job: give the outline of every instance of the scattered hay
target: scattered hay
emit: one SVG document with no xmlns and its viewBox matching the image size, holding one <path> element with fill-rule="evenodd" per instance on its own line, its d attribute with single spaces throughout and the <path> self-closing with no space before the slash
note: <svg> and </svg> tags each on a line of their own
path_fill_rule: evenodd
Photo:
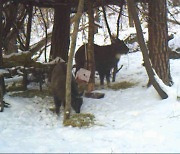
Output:
<svg viewBox="0 0 180 154">
<path fill-rule="evenodd" d="M 14 93 L 10 94 L 10 96 L 17 97 L 32 98 L 36 96 L 43 98 L 45 98 L 47 96 L 51 96 L 50 91 L 48 90 L 44 90 L 40 91 L 40 90 L 33 89 L 31 90 L 21 91 Z"/>
<path fill-rule="evenodd" d="M 13 91 L 24 91 L 24 87 L 21 85 L 13 83 L 11 86 L 7 86 L 6 89 L 6 91 L 10 92 Z"/>
<path fill-rule="evenodd" d="M 126 89 L 133 87 L 138 84 L 136 83 L 124 81 L 123 82 L 117 83 L 114 84 L 109 86 L 109 88 L 114 89 L 112 90 Z"/>
<path fill-rule="evenodd" d="M 88 84 L 84 82 L 80 82 L 82 83 L 78 83 L 78 89 L 80 93 L 82 93 L 86 91 L 87 91 L 88 87 Z M 100 89 L 101 86 L 99 82 L 95 82 L 95 89 Z"/>
<path fill-rule="evenodd" d="M 89 127 L 93 125 L 94 125 L 95 117 L 93 114 L 87 113 L 78 113 L 80 114 L 75 114 L 70 117 L 70 119 L 69 119 L 64 122 L 64 126 L 69 126 L 82 128 L 83 127 Z"/>
<path fill-rule="evenodd" d="M 180 96 L 177 96 L 177 100 L 180 101 Z"/>
</svg>

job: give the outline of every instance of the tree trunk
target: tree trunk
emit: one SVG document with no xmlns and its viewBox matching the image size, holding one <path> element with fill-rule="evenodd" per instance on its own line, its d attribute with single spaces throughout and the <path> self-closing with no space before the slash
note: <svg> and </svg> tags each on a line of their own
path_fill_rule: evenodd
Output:
<svg viewBox="0 0 180 154">
<path fill-rule="evenodd" d="M 127 3 L 128 7 L 128 15 L 129 23 L 129 27 L 134 27 L 134 24 L 131 12 L 128 4 Z"/>
<path fill-rule="evenodd" d="M 66 101 L 64 115 L 64 123 L 68 118 L 69 120 L 70 115 L 71 105 L 71 88 L 72 72 L 72 63 L 75 50 L 76 44 L 77 35 L 80 21 L 80 17 L 81 18 L 84 6 L 84 0 L 80 0 L 79 2 L 78 9 L 77 14 L 76 12 L 74 23 L 75 21 L 74 26 L 74 28 L 71 40 L 70 52 L 69 54 L 67 67 L 66 84 Z"/>
<path fill-rule="evenodd" d="M 99 23 L 98 24 L 100 23 L 100 19 L 99 10 L 97 9 L 94 10 L 95 14 L 95 18 L 94 16 L 95 23 Z M 94 25 L 94 34 L 97 34 L 98 32 L 98 28 L 100 28 L 96 25 Z"/>
<path fill-rule="evenodd" d="M 0 68 L 2 68 L 3 64 L 2 51 L 2 40 L 3 42 L 2 37 L 2 14 L 3 4 L 2 3 L 4 2 L 0 1 Z"/>
<path fill-rule="evenodd" d="M 27 8 L 28 12 L 28 18 L 27 29 L 27 33 L 26 40 L 25 49 L 26 51 L 29 50 L 30 41 L 31 35 L 31 31 L 32 21 L 32 17 L 33 13 L 32 15 L 33 11 L 33 7 L 31 6 L 30 6 Z"/>
<path fill-rule="evenodd" d="M 67 3 L 66 5 L 60 5 L 55 7 L 54 20 L 54 25 L 52 35 L 51 46 L 51 50 L 50 55 L 51 55 L 50 59 L 53 59 L 57 57 L 61 57 L 63 59 L 67 62 L 68 58 L 68 54 L 70 39 L 70 4 Z"/>
<path fill-rule="evenodd" d="M 167 18 L 167 11 L 166 0 L 152 0 L 150 1 L 149 2 L 149 20 L 148 24 L 149 32 L 149 54 L 152 64 L 152 65 L 155 70 L 157 74 L 162 80 L 166 85 L 171 85 L 172 83 L 170 72 L 169 54 L 168 49 L 168 37 Z"/>
<path fill-rule="evenodd" d="M 0 85 L 0 112 L 3 112 L 4 108 L 4 104 L 3 97 L 2 87 Z"/>
<path fill-rule="evenodd" d="M 108 32 L 110 37 L 112 43 L 113 38 L 111 32 L 108 22 L 106 14 L 106 12 L 104 4 L 102 5 L 102 9 L 104 17 L 104 18 Z"/>
<path fill-rule="evenodd" d="M 141 26 L 138 15 L 136 10 L 136 6 L 134 1 L 132 0 L 127 0 L 128 4 L 128 5 L 130 8 L 132 15 L 135 25 L 137 33 L 138 41 L 142 52 L 145 65 L 146 70 L 149 77 L 149 79 L 154 87 L 157 91 L 161 97 L 162 99 L 166 99 L 168 96 L 162 89 L 158 83 L 155 79 L 154 77 L 154 73 L 152 69 L 151 64 L 149 60 L 148 50 L 145 44 L 144 37 L 143 39 L 143 34 Z"/>
<path fill-rule="evenodd" d="M 7 49 L 6 54 L 17 53 L 18 49 L 17 44 L 17 33 L 14 33 L 9 40 L 6 40 L 7 46 L 6 45 Z"/>
<path fill-rule="evenodd" d="M 93 6 L 93 2 L 92 0 L 88 0 L 88 10 L 89 24 L 88 39 L 88 53 L 87 51 L 88 57 L 87 55 L 88 59 L 88 70 L 92 71 L 91 72 L 90 79 L 88 85 L 88 92 L 90 92 L 94 90 L 95 80 L 94 75 L 95 77 L 95 68 L 94 53 L 94 15 Z"/>
<path fill-rule="evenodd" d="M 10 4 L 5 10 L 6 14 L 6 23 L 4 28 L 3 29 L 3 43 L 4 41 L 3 46 L 5 51 L 5 55 L 6 54 L 16 53 L 18 49 L 17 46 L 18 27 L 14 27 L 17 26 L 18 26 L 17 23 L 18 18 L 17 18 L 21 13 L 21 9 L 19 12 L 19 9 L 18 4 L 14 3 Z"/>
<path fill-rule="evenodd" d="M 2 95 L 3 97 L 6 92 L 6 88 L 5 86 L 4 75 L 2 74 L 0 74 L 0 86 Z"/>
</svg>

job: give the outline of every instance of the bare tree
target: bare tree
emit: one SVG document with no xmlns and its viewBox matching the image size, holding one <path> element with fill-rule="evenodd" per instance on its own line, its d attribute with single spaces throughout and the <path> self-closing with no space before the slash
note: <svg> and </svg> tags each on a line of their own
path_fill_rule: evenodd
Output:
<svg viewBox="0 0 180 154">
<path fill-rule="evenodd" d="M 72 72 L 72 63 L 75 50 L 76 42 L 77 35 L 80 21 L 80 17 L 81 18 L 84 6 L 84 0 L 80 0 L 79 3 L 77 12 L 75 16 L 74 25 L 74 29 L 73 31 L 70 49 L 68 60 L 67 68 L 66 83 L 66 100 L 64 116 L 64 123 L 68 118 L 69 120 L 70 115 L 71 105 L 71 88 Z"/>
<path fill-rule="evenodd" d="M 161 97 L 162 99 L 166 99 L 168 96 L 162 89 L 158 83 L 155 79 L 154 75 L 155 75 L 152 69 L 152 67 L 149 59 L 148 50 L 145 44 L 144 37 L 143 39 L 143 34 L 141 26 L 138 15 L 136 9 L 135 3 L 134 0 L 127 0 L 129 8 L 130 8 L 132 15 L 135 25 L 137 33 L 138 41 L 142 52 L 145 65 L 146 70 L 149 77 L 149 79 L 154 87 L 157 91 Z"/>
<path fill-rule="evenodd" d="M 95 78 L 94 80 L 95 72 L 95 68 L 94 53 L 94 15 L 93 6 L 93 2 L 92 0 L 88 0 L 88 10 L 89 24 L 88 39 L 88 53 L 87 51 L 88 57 L 88 68 L 91 72 L 90 80 L 89 81 L 88 86 L 88 90 L 89 92 L 94 90 Z"/>
<path fill-rule="evenodd" d="M 45 30 L 45 38 L 46 36 L 45 43 L 45 48 L 44 52 L 45 62 L 47 62 L 47 50 L 48 36 L 48 32 L 47 31 L 48 27 L 46 21 L 44 17 L 41 9 L 39 9 L 40 11 L 41 16 L 44 24 Z"/>
<path fill-rule="evenodd" d="M 0 68 L 1 68 L 3 64 L 2 51 L 2 39 L 3 41 L 2 36 L 2 15 L 3 3 L 4 2 L 0 1 Z"/>
<path fill-rule="evenodd" d="M 131 12 L 129 6 L 128 7 L 128 15 L 129 23 L 129 27 L 134 27 L 134 24 Z M 128 5 L 128 4 L 127 3 L 127 5 Z"/>
<path fill-rule="evenodd" d="M 11 1 L 9 2 L 5 2 L 3 5 L 3 15 L 4 19 L 3 26 L 3 31 L 2 35 L 3 39 L 3 47 L 5 54 L 9 54 L 15 52 L 17 52 L 17 40 L 21 40 L 20 37 L 21 37 L 20 30 L 23 26 L 24 28 L 23 24 L 27 14 L 27 12 L 24 5 L 20 4 L 14 3 Z M 20 46 L 25 50 L 25 44 L 23 41 L 19 41 Z"/>
<path fill-rule="evenodd" d="M 27 28 L 26 42 L 25 46 L 25 50 L 29 50 L 30 41 L 31 35 L 32 22 L 32 18 L 33 8 L 34 7 L 30 6 L 27 8 L 28 17 Z"/>
<path fill-rule="evenodd" d="M 155 70 L 157 74 L 162 80 L 166 85 L 172 85 L 172 81 L 170 73 L 169 53 L 168 50 L 168 37 L 167 18 L 167 11 L 166 0 L 153 0 L 149 1 L 149 20 L 148 24 L 149 34 L 149 45 L 148 43 L 149 50 L 149 54 L 152 64 L 152 65 Z"/>
<path fill-rule="evenodd" d="M 64 4 L 55 7 L 54 19 L 54 23 L 52 35 L 51 46 L 51 50 L 50 54 L 52 59 L 57 58 L 55 57 L 60 57 L 66 61 L 67 63 L 68 58 L 68 54 L 70 38 L 70 4 L 68 4 L 67 2 L 63 5 Z"/>
</svg>

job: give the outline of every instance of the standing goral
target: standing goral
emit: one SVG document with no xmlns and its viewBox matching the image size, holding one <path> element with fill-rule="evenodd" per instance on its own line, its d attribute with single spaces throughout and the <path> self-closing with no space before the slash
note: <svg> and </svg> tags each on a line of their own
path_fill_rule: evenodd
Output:
<svg viewBox="0 0 180 154">
<path fill-rule="evenodd" d="M 65 62 L 59 62 L 54 68 L 51 75 L 51 86 L 52 94 L 53 96 L 56 109 L 56 113 L 59 114 L 60 110 L 60 107 L 62 103 L 64 107 L 65 106 L 65 102 L 66 84 L 66 78 L 67 66 Z M 72 76 L 71 88 L 71 105 L 73 109 L 74 109 L 76 113 L 80 113 L 80 109 L 83 102 L 83 100 L 80 94 L 79 95 L 77 84 L 75 80 L 74 76 Z"/>
<path fill-rule="evenodd" d="M 94 44 L 94 51 L 95 65 L 96 71 L 98 71 L 100 78 L 100 84 L 103 85 L 104 85 L 104 78 L 105 76 L 108 84 L 110 83 L 110 73 L 113 68 L 117 69 L 117 66 L 121 55 L 123 54 L 127 54 L 129 50 L 129 49 L 124 42 L 124 41 L 117 39 L 115 39 L 111 45 L 101 46 Z M 85 44 L 78 49 L 75 55 L 75 61 L 76 73 L 80 68 L 84 68 L 86 63 L 86 59 L 87 59 L 85 55 L 88 55 L 84 52 L 87 51 L 85 47 L 88 45 L 86 44 Z"/>
</svg>

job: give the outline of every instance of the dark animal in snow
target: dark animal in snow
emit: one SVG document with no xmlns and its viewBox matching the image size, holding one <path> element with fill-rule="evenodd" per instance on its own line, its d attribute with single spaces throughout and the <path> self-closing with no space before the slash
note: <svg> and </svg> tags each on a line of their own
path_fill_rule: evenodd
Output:
<svg viewBox="0 0 180 154">
<path fill-rule="evenodd" d="M 98 73 L 100 77 L 100 84 L 103 85 L 104 85 L 104 79 L 106 76 L 107 84 L 111 83 L 110 82 L 110 73 L 113 68 L 116 70 L 117 70 L 117 66 L 121 55 L 123 54 L 127 54 L 129 50 L 129 49 L 124 42 L 124 41 L 117 39 L 115 39 L 111 45 L 101 46 L 94 44 L 94 50 L 95 66 L 96 70 Z M 75 55 L 75 65 L 76 69 L 75 74 L 80 68 L 84 68 L 87 60 L 85 59 L 87 59 L 85 55 L 88 55 L 84 52 L 86 51 L 86 46 L 88 45 L 82 45 L 77 51 Z M 116 71 L 115 72 L 116 74 Z"/>
<path fill-rule="evenodd" d="M 61 105 L 65 106 L 65 95 L 66 89 L 65 91 L 66 83 L 66 74 L 67 66 L 65 62 L 60 62 L 62 63 L 58 63 L 54 68 L 51 75 L 51 84 L 52 94 L 54 98 L 55 107 L 56 109 L 56 113 L 59 114 Z M 71 105 L 73 109 L 74 109 L 76 113 L 80 113 L 80 109 L 83 102 L 83 100 L 81 96 L 78 92 L 78 89 L 77 84 L 75 80 L 74 76 L 72 76 L 72 80 L 71 85 L 72 89 L 71 90 Z"/>
</svg>

